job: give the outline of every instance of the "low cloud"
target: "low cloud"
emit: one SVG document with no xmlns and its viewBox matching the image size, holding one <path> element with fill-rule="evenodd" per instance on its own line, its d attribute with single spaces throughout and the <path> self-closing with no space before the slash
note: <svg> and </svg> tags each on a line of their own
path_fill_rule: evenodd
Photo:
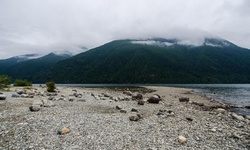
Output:
<svg viewBox="0 0 250 150">
<path fill-rule="evenodd" d="M 76 0 L 72 1 L 62 0 L 8 0 L 0 2 L 0 59 L 16 55 L 31 53 L 47 53 L 53 51 L 67 50 L 76 52 L 81 51 L 81 47 L 93 48 L 113 40 L 131 38 L 148 38 L 153 37 L 174 38 L 191 39 L 198 40 L 205 36 L 216 36 L 227 39 L 240 46 L 250 48 L 250 32 L 249 28 L 250 24 L 250 14 L 249 12 L 250 4 L 248 0 L 192 0 L 188 1 L 184 0 L 172 0 L 168 1 L 162 0 L 140 0 L 136 1 L 132 0 L 107 0 L 103 1 L 93 0 Z"/>
</svg>

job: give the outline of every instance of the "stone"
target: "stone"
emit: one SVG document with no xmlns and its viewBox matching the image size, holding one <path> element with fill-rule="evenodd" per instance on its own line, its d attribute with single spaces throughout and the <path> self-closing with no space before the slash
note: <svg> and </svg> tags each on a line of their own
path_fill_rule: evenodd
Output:
<svg viewBox="0 0 250 150">
<path fill-rule="evenodd" d="M 187 97 L 180 97 L 179 100 L 179 102 L 189 102 L 189 98 Z"/>
<path fill-rule="evenodd" d="M 141 100 L 139 100 L 137 104 L 140 105 L 144 105 L 145 103 L 145 101 Z"/>
<path fill-rule="evenodd" d="M 101 94 L 105 97 L 109 97 L 111 96 L 107 93 L 103 93 Z"/>
<path fill-rule="evenodd" d="M 118 110 L 119 110 L 123 109 L 119 106 L 114 107 Z"/>
<path fill-rule="evenodd" d="M 68 128 L 64 127 L 60 129 L 58 129 L 57 133 L 61 135 L 67 134 L 71 132 L 70 131 Z"/>
<path fill-rule="evenodd" d="M 143 119 L 143 115 L 142 114 L 138 114 L 136 115 L 140 118 L 138 119 Z"/>
<path fill-rule="evenodd" d="M 16 93 L 13 93 L 11 97 L 17 98 L 21 96 L 20 95 Z"/>
<path fill-rule="evenodd" d="M 121 109 L 120 112 L 123 113 L 127 113 L 127 111 L 123 109 Z"/>
<path fill-rule="evenodd" d="M 205 106 L 201 106 L 201 109 L 204 111 L 211 111 L 215 108 L 214 107 L 208 106 L 203 105 Z"/>
<path fill-rule="evenodd" d="M 234 138 L 241 139 L 242 137 L 235 132 L 232 134 L 233 139 Z"/>
<path fill-rule="evenodd" d="M 33 105 L 29 107 L 30 111 L 35 112 L 39 111 L 40 110 L 40 106 L 38 105 Z"/>
<path fill-rule="evenodd" d="M 216 132 L 216 128 L 212 128 L 208 131 L 215 132 Z"/>
<path fill-rule="evenodd" d="M 132 95 L 132 100 L 142 100 L 143 98 L 142 94 L 138 93 L 134 95 Z"/>
<path fill-rule="evenodd" d="M 41 100 L 43 104 L 42 106 L 45 107 L 52 107 L 56 105 L 52 102 L 46 99 L 43 99 Z"/>
<path fill-rule="evenodd" d="M 138 110 L 134 108 L 133 109 L 132 107 L 131 112 L 138 112 Z"/>
<path fill-rule="evenodd" d="M 86 100 L 84 99 L 78 99 L 77 102 L 86 102 Z"/>
<path fill-rule="evenodd" d="M 244 119 L 244 117 L 236 114 L 237 113 L 232 113 L 231 116 L 235 119 L 240 120 L 238 121 L 243 121 Z"/>
<path fill-rule="evenodd" d="M 214 110 L 216 111 L 216 112 L 224 114 L 227 112 L 226 110 L 221 108 L 218 108 Z"/>
<path fill-rule="evenodd" d="M 125 91 L 122 93 L 128 96 L 132 96 L 132 93 L 129 91 Z"/>
<path fill-rule="evenodd" d="M 32 105 L 39 105 L 40 107 L 44 105 L 43 104 L 42 101 L 38 100 L 36 100 L 32 102 Z"/>
<path fill-rule="evenodd" d="M 26 93 L 22 90 L 17 90 L 16 93 L 20 95 Z"/>
<path fill-rule="evenodd" d="M 131 121 L 139 121 L 140 119 L 138 115 L 134 116 L 130 116 L 129 119 Z"/>
<path fill-rule="evenodd" d="M 0 100 L 5 100 L 6 99 L 6 95 L 1 94 L 0 96 Z"/>
<path fill-rule="evenodd" d="M 29 95 L 27 94 L 21 94 L 21 97 L 24 98 L 29 98 Z"/>
<path fill-rule="evenodd" d="M 73 102 L 75 100 L 73 99 L 75 98 L 71 97 L 70 96 L 69 101 Z"/>
<path fill-rule="evenodd" d="M 161 98 L 157 95 L 153 95 L 155 96 L 151 96 L 147 101 L 150 103 L 158 104 L 161 100 Z"/>
<path fill-rule="evenodd" d="M 187 117 L 185 118 L 189 121 L 193 121 L 193 119 L 189 117 Z"/>
<path fill-rule="evenodd" d="M 193 102 L 192 103 L 192 104 L 200 106 L 204 106 L 204 104 L 203 103 Z"/>
<path fill-rule="evenodd" d="M 178 135 L 178 142 L 181 144 L 183 144 L 187 142 L 187 140 L 184 136 L 180 135 L 179 137 Z"/>
<path fill-rule="evenodd" d="M 53 100 L 55 98 L 53 97 L 49 97 L 48 100 Z"/>
<path fill-rule="evenodd" d="M 250 104 L 249 106 L 245 106 L 246 109 L 250 109 Z"/>
</svg>

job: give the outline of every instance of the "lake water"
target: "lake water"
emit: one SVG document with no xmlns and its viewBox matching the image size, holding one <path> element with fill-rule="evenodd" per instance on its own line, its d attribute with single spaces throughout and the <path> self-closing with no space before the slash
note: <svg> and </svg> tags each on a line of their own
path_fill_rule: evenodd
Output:
<svg viewBox="0 0 250 150">
<path fill-rule="evenodd" d="M 57 86 L 62 86 L 83 87 L 127 87 L 148 86 L 163 86 L 174 87 L 189 88 L 194 89 L 194 93 L 200 94 L 201 95 L 205 95 L 218 101 L 229 104 L 245 106 L 250 106 L 250 84 L 57 84 Z M 250 109 L 234 108 L 231 110 L 244 115 L 250 115 Z"/>
<path fill-rule="evenodd" d="M 212 98 L 216 100 L 224 103 L 229 104 L 244 106 L 250 106 L 250 84 L 187 84 L 181 85 L 176 84 L 178 85 L 169 85 L 167 86 L 178 87 L 182 87 L 194 89 L 194 93 L 196 93 L 200 95 L 205 95 L 210 98 Z M 250 109 L 240 108 L 232 108 L 231 111 L 233 111 L 243 115 L 250 115 Z"/>
</svg>

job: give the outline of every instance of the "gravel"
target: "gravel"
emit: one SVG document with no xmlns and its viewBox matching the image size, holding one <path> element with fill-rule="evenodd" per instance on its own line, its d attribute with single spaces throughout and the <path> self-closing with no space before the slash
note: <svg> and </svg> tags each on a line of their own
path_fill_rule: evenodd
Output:
<svg viewBox="0 0 250 150">
<path fill-rule="evenodd" d="M 42 96 L 45 89 L 38 88 L 39 93 L 32 98 L 10 97 L 16 89 L 12 88 L 12 92 L 2 92 L 7 96 L 7 100 L 0 102 L 0 149 L 33 149 L 37 150 L 52 149 L 78 150 L 79 149 L 105 149 L 109 150 L 118 149 L 143 149 L 147 150 L 176 149 L 250 149 L 250 125 L 248 119 L 240 120 L 235 119 L 231 116 L 231 112 L 221 113 L 214 111 L 203 111 L 200 107 L 189 102 L 179 102 L 179 97 L 189 97 L 190 101 L 193 101 L 207 105 L 219 105 L 215 101 L 211 101 L 207 98 L 196 95 L 190 94 L 189 89 L 183 89 L 163 87 L 146 87 L 152 89 L 157 90 L 156 92 L 143 94 L 144 100 L 145 101 L 154 94 L 160 94 L 162 101 L 158 104 L 145 103 L 144 105 L 138 105 L 136 100 L 127 100 L 127 96 L 120 91 L 102 88 L 81 88 L 59 87 L 60 94 L 57 95 L 53 101 L 54 107 L 41 107 L 41 110 L 37 112 L 32 112 L 28 109 L 33 103 L 43 99 L 49 98 L 49 96 Z M 139 113 L 144 117 L 138 121 L 130 121 L 128 117 L 137 115 Z M 69 101 L 76 88 L 78 93 L 83 94 L 81 98 L 73 97 L 74 101 Z M 57 131 L 65 127 L 71 131 L 66 134 L 60 135 Z M 182 144 L 177 141 L 180 136 L 185 137 L 187 141 Z M 128 113 L 122 113 L 115 107 L 118 106 Z M 117 101 L 112 100 L 112 97 L 122 97 Z M 104 100 L 102 93 L 108 93 Z M 138 112 L 131 112 L 132 108 L 138 110 Z M 59 100 L 62 94 L 65 99 Z M 97 101 L 96 97 L 99 97 Z"/>
</svg>

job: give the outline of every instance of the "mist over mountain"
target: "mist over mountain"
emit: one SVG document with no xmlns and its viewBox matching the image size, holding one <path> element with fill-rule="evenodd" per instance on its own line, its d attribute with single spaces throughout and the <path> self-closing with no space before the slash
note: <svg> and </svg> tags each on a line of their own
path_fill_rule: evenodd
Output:
<svg viewBox="0 0 250 150">
<path fill-rule="evenodd" d="M 12 77 L 13 78 L 24 79 L 28 79 L 33 81 L 33 76 L 34 76 L 48 69 L 57 62 L 63 60 L 72 56 L 67 53 L 61 53 L 59 54 L 55 52 L 43 56 L 38 54 L 30 54 L 18 56 L 10 57 L 12 58 L 0 60 L 0 74 L 6 74 Z"/>
<path fill-rule="evenodd" d="M 247 49 L 239 47 L 230 42 L 223 39 L 213 38 L 206 38 L 200 41 L 196 42 L 185 40 L 173 39 L 155 38 L 153 39 L 138 39 L 116 40 L 70 58 L 60 61 L 47 70 L 32 79 L 36 82 L 43 82 L 46 80 L 52 80 L 58 83 L 250 83 L 250 78 L 249 74 L 250 70 L 250 51 Z"/>
</svg>

